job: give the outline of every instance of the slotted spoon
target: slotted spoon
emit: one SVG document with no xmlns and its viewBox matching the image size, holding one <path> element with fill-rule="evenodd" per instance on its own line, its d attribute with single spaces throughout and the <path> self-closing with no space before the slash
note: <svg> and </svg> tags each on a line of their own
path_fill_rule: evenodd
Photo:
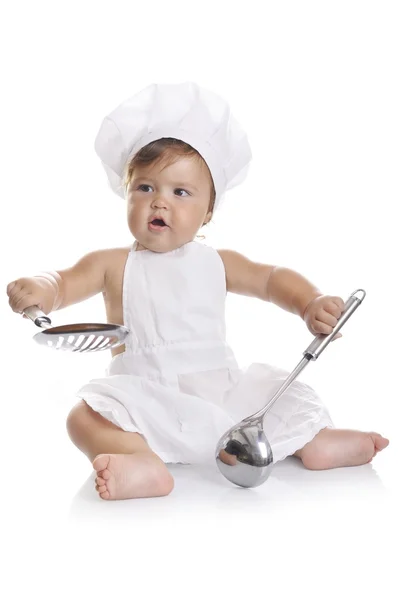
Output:
<svg viewBox="0 0 398 600">
<path fill-rule="evenodd" d="M 47 346 L 56 350 L 62 350 L 76 352 L 93 352 L 112 349 L 122 345 L 129 331 L 125 326 L 109 323 L 105 324 L 95 323 L 86 323 L 57 326 L 52 326 L 51 319 L 36 306 L 32 306 L 25 309 L 23 313 L 39 327 L 44 330 L 34 336 L 34 340 L 41 345 Z"/>
</svg>

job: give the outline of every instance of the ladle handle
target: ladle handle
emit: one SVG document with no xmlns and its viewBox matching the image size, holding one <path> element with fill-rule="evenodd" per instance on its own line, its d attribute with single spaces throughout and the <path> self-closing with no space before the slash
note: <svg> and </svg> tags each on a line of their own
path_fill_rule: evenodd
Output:
<svg viewBox="0 0 398 600">
<path fill-rule="evenodd" d="M 331 333 L 327 335 L 325 334 L 319 334 L 302 354 L 309 360 L 316 360 L 349 318 L 362 302 L 367 294 L 363 289 L 359 289 L 352 293 L 345 304 L 344 309 L 336 325 Z M 363 297 L 359 298 L 354 295 L 361 291 Z"/>
<path fill-rule="evenodd" d="M 23 312 L 27 317 L 33 321 L 36 326 L 46 329 L 51 327 L 51 319 L 43 312 L 39 308 L 39 307 L 34 305 L 26 308 Z"/>
<path fill-rule="evenodd" d="M 290 386 L 293 382 L 308 364 L 310 360 L 316 360 L 321 353 L 352 314 L 361 303 L 366 295 L 366 291 L 359 289 L 353 292 L 345 304 L 342 314 L 339 319 L 331 334 L 326 335 L 322 334 L 318 335 L 304 352 L 304 357 L 284 382 L 264 408 L 252 415 L 241 421 L 245 423 L 258 419 L 263 419 L 277 400 Z M 363 296 L 360 298 L 354 297 L 357 292 L 362 292 Z"/>
</svg>

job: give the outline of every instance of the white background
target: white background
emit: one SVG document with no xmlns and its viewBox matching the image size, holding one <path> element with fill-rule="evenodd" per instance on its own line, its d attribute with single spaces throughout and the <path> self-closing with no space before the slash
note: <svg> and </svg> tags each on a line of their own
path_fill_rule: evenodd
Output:
<svg viewBox="0 0 398 600">
<path fill-rule="evenodd" d="M 396 312 L 396 234 L 398 107 L 397 60 L 397 7 L 394 1 L 197 2 L 113 2 L 21 2 L 3 7 L 0 20 L 1 70 L 1 301 L 2 345 L 1 444 L 3 580 L 7 599 L 38 595 L 44 598 L 153 597 L 161 593 L 173 597 L 244 595 L 277 598 L 395 597 L 397 471 Z M 33 344 L 34 325 L 11 312 L 5 292 L 8 281 L 43 270 L 65 268 L 93 249 L 131 244 L 123 201 L 110 192 L 92 144 L 103 117 L 125 98 L 153 82 L 179 82 L 192 80 L 228 98 L 235 115 L 248 132 L 254 156 L 248 180 L 229 194 L 224 206 L 204 233 L 208 244 L 235 249 L 255 260 L 290 267 L 305 275 L 325 292 L 347 298 L 357 287 L 367 290 L 367 298 L 343 330 L 343 338 L 330 345 L 318 362 L 310 364 L 302 378 L 315 388 L 329 408 L 336 426 L 381 432 L 391 440 L 390 447 L 365 467 L 313 474 L 287 461 L 262 488 L 242 491 L 227 485 L 217 473 L 175 468 L 176 488 L 168 498 L 111 503 L 96 500 L 89 463 L 67 439 L 64 422 L 79 385 L 102 374 L 110 357 L 105 355 L 81 356 L 58 355 Z M 268 362 L 292 370 L 312 338 L 301 319 L 271 305 L 243 297 L 227 298 L 228 337 L 242 366 L 254 361 Z M 102 320 L 106 317 L 100 296 L 52 315 L 54 324 Z"/>
</svg>

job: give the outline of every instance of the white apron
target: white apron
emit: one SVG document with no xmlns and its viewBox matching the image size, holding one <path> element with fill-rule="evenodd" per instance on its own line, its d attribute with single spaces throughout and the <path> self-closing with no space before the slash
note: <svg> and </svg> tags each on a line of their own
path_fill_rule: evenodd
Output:
<svg viewBox="0 0 398 600">
<path fill-rule="evenodd" d="M 214 460 L 217 441 L 231 427 L 245 417 L 261 409 L 288 375 L 287 371 L 265 364 L 253 364 L 247 369 L 240 369 L 225 336 L 225 314 L 226 282 L 223 262 L 215 249 L 198 242 L 191 242 L 175 250 L 165 253 L 156 253 L 149 250 L 137 251 L 132 246 L 126 262 L 123 285 L 123 306 L 124 324 L 131 331 L 125 342 L 126 350 L 112 359 L 105 377 L 92 380 L 76 393 L 93 409 L 125 431 L 141 433 L 154 452 L 166 463 L 200 463 Z M 322 429 L 333 425 L 328 412 L 312 389 L 296 380 L 274 405 L 264 421 L 265 433 L 271 445 L 275 463 L 300 449 Z"/>
</svg>

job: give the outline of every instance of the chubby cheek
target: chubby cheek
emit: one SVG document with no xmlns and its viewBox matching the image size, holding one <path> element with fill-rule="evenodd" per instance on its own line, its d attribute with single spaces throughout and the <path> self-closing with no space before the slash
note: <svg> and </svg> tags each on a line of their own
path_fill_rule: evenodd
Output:
<svg viewBox="0 0 398 600">
<path fill-rule="evenodd" d="M 189 209 L 181 211 L 178 216 L 179 225 L 186 230 L 190 231 L 195 232 L 201 227 L 203 220 L 203 211 L 198 207 L 190 207 Z"/>
<path fill-rule="evenodd" d="M 141 211 L 135 206 L 129 206 L 128 208 L 127 215 L 127 219 L 129 228 L 132 233 L 135 233 L 140 227 L 140 226 L 142 219 Z"/>
</svg>

